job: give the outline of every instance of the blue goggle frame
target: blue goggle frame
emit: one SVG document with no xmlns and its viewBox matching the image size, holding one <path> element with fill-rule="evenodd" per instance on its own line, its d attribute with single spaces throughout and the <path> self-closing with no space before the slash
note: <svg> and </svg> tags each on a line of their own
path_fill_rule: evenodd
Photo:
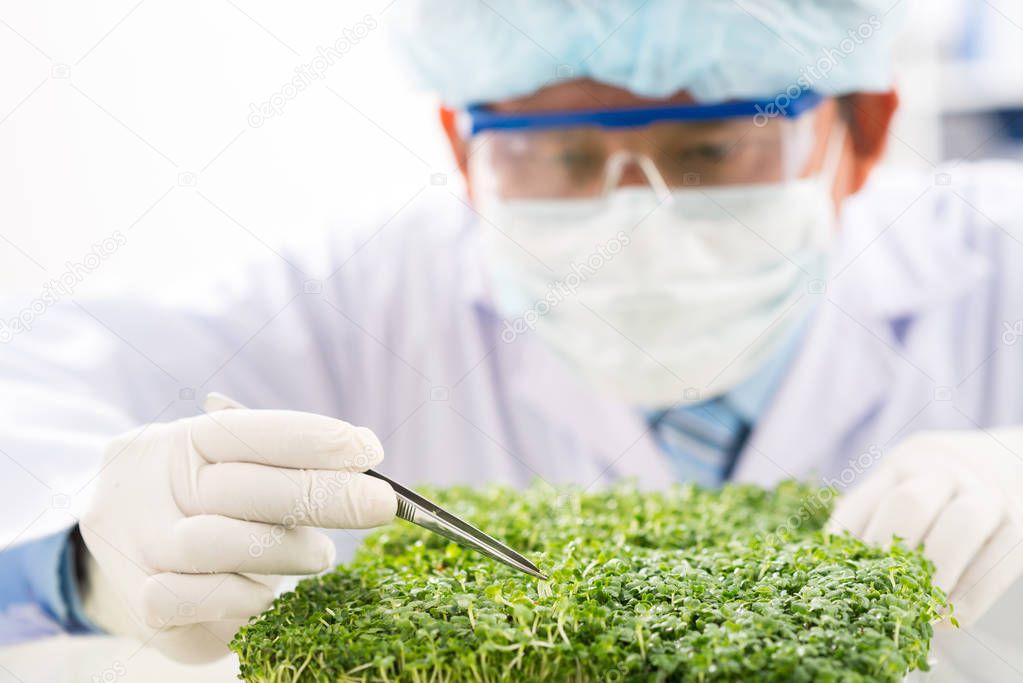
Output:
<svg viewBox="0 0 1023 683">
<path fill-rule="evenodd" d="M 782 95 L 771 99 L 702 104 L 671 105 L 618 109 L 601 109 L 555 112 L 525 113 L 497 113 L 482 103 L 467 107 L 469 136 L 488 130 L 534 130 L 582 126 L 597 126 L 610 129 L 638 127 L 661 121 L 699 121 L 748 117 L 781 118 L 793 119 L 818 106 L 824 99 L 823 95 L 811 90 L 803 90 L 797 96 Z"/>
</svg>

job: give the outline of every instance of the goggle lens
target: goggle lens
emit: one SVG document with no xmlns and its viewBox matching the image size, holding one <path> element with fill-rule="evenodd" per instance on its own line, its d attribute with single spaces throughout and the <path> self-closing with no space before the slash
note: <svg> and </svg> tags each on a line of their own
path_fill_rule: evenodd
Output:
<svg viewBox="0 0 1023 683">
<path fill-rule="evenodd" d="M 659 122 L 633 129 L 609 129 L 593 126 L 531 130 L 498 130 L 482 132 L 473 137 L 470 164 L 474 186 L 506 199 L 595 197 L 617 186 L 663 183 L 668 189 L 781 182 L 792 177 L 801 164 L 798 156 L 811 146 L 800 142 L 802 129 L 812 137 L 811 116 L 797 120 L 780 119 L 759 126 L 753 119 L 732 119 L 704 122 Z M 653 172 L 660 177 L 656 180 L 650 177 Z"/>
</svg>

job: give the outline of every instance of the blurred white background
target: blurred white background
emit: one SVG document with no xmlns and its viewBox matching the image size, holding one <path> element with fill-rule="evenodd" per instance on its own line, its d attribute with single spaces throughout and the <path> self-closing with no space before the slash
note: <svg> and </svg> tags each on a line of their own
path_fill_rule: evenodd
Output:
<svg viewBox="0 0 1023 683">
<path fill-rule="evenodd" d="M 436 129 L 436 104 L 428 97 L 411 93 L 389 58 L 383 29 L 392 0 L 308 2 L 293 7 L 260 0 L 109 1 L 101 3 L 0 3 L 0 288 L 29 302 L 48 280 L 91 251 L 91 245 L 120 229 L 127 242 L 74 289 L 76 296 L 112 287 L 129 277 L 134 290 L 167 291 L 173 281 L 212 271 L 246 252 L 256 253 L 337 213 L 382 212 L 389 203 L 401 204 L 437 171 L 450 174 L 452 167 Z M 284 87 L 341 39 L 341 49 L 309 87 L 297 92 Z M 268 117 L 251 114 L 272 97 L 278 113 Z"/>
<path fill-rule="evenodd" d="M 1021 158 L 1023 149 L 1023 0 L 933 0 L 929 2 L 909 2 L 907 21 L 897 55 L 897 86 L 902 97 L 902 109 L 897 120 L 888 163 L 926 168 L 945 159 L 1008 157 Z"/>
<path fill-rule="evenodd" d="M 308 1 L 292 7 L 259 0 L 180 1 L 108 0 L 102 3 L 0 1 L 0 264 L 0 289 L 7 318 L 40 294 L 45 283 L 90 252 L 93 244 L 121 230 L 127 242 L 73 288 L 75 297 L 130 284 L 132 292 L 170 293 L 196 273 L 215 273 L 225 262 L 261 251 L 338 215 L 382 214 L 399 206 L 438 171 L 458 183 L 436 124 L 436 102 L 406 85 L 387 48 L 388 11 L 402 0 Z M 1021 126 L 1011 118 L 1023 105 L 1023 0 L 933 0 L 913 3 L 899 57 L 898 84 L 905 97 L 887 163 L 927 168 L 950 156 L 988 157 L 1017 154 Z M 284 86 L 341 38 L 349 48 L 303 90 L 286 92 Z M 279 113 L 259 121 L 252 111 L 274 97 Z"/>
</svg>

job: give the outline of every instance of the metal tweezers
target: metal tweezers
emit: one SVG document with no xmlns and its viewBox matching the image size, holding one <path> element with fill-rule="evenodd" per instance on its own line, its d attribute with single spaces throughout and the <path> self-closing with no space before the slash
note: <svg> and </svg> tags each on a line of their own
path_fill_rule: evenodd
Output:
<svg viewBox="0 0 1023 683">
<path fill-rule="evenodd" d="M 365 473 L 388 483 L 396 493 L 398 501 L 397 512 L 398 517 L 434 532 L 453 541 L 461 546 L 473 549 L 485 555 L 527 574 L 542 580 L 548 580 L 533 563 L 517 552 L 422 496 L 370 468 Z"/>
</svg>

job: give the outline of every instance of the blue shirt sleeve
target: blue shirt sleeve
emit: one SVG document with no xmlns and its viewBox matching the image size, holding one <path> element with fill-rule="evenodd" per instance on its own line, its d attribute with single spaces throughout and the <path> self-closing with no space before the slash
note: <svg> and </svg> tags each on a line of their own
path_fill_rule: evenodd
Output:
<svg viewBox="0 0 1023 683">
<path fill-rule="evenodd" d="M 102 632 L 85 616 L 79 591 L 77 564 L 81 541 L 77 526 L 53 535 L 23 543 L 0 552 L 0 646 L 62 633 L 93 633 Z"/>
</svg>

